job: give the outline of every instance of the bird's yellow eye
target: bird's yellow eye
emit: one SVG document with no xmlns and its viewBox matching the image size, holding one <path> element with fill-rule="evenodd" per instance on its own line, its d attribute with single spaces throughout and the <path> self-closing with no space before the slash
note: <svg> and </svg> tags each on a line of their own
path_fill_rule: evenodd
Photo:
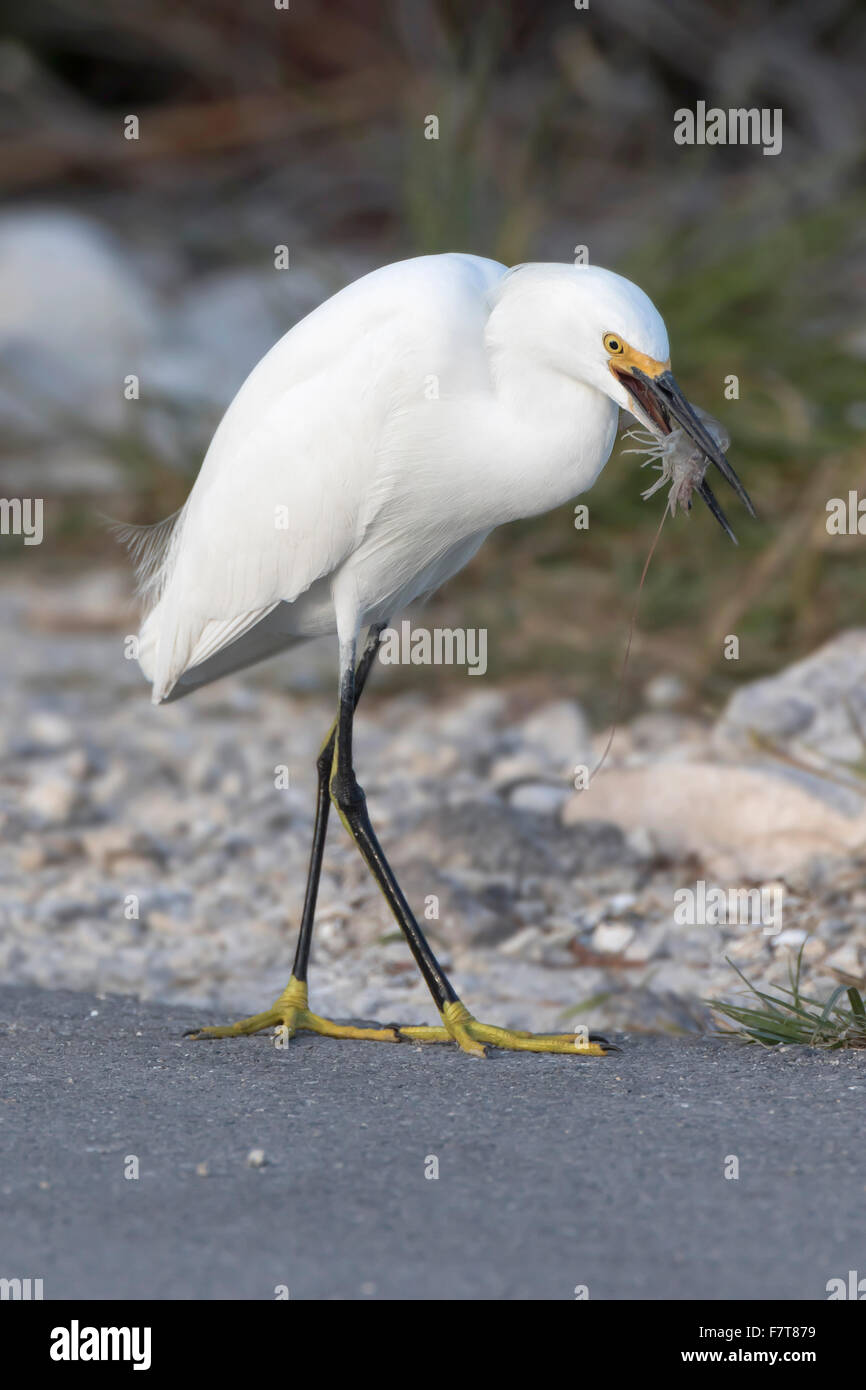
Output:
<svg viewBox="0 0 866 1390">
<path fill-rule="evenodd" d="M 605 334 L 603 341 L 605 349 L 612 355 L 620 354 L 624 351 L 624 346 L 621 340 L 612 334 Z"/>
</svg>

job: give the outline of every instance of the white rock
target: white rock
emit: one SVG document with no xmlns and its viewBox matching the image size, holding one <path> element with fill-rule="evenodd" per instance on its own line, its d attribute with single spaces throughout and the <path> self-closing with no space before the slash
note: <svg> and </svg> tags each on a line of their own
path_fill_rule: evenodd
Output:
<svg viewBox="0 0 866 1390">
<path fill-rule="evenodd" d="M 858 949 L 854 943 L 847 943 L 826 957 L 824 964 L 829 968 L 856 979 L 862 978 L 863 970 Z"/>
<path fill-rule="evenodd" d="M 769 939 L 773 947 L 794 947 L 799 948 L 807 938 L 808 933 L 805 929 L 797 928 L 790 928 L 782 931 L 775 935 L 769 935 Z"/>
<path fill-rule="evenodd" d="M 506 701 L 503 691 L 488 688 L 481 690 L 474 690 L 442 711 L 437 720 L 443 737 L 464 744 L 470 743 L 483 748 L 491 739 L 493 730 L 502 717 Z M 470 685 L 484 683 L 469 681 Z"/>
<path fill-rule="evenodd" d="M 863 729 L 866 705 L 866 628 L 849 630 L 831 639 L 810 655 L 773 676 L 747 684 L 733 695 L 713 735 L 721 748 L 750 748 L 756 732 L 791 748 L 808 750 L 828 760 L 859 762 L 863 755 Z"/>
<path fill-rule="evenodd" d="M 58 748 L 66 746 L 73 739 L 73 729 L 69 721 L 60 715 L 50 711 L 36 711 L 28 718 L 25 728 L 27 736 L 35 743 L 45 748 Z"/>
<path fill-rule="evenodd" d="M 627 832 L 625 839 L 628 849 L 640 858 L 645 859 L 652 859 L 658 854 L 658 847 L 649 828 L 645 826 L 637 826 Z"/>
<path fill-rule="evenodd" d="M 632 962 L 645 962 L 655 957 L 664 946 L 668 935 L 668 929 L 665 923 L 650 927 L 643 927 L 637 930 L 632 941 L 628 944 L 623 953 L 625 959 Z"/>
<path fill-rule="evenodd" d="M 756 960 L 763 956 L 770 939 L 756 932 L 751 932 L 744 936 L 730 940 L 725 943 L 724 954 L 740 962 L 747 962 Z"/>
<path fill-rule="evenodd" d="M 560 700 L 549 703 L 538 709 L 522 724 L 521 732 L 526 742 L 541 753 L 550 767 L 559 771 L 571 773 L 576 764 L 592 765 L 592 731 L 585 715 L 577 703 L 569 700 Z"/>
<path fill-rule="evenodd" d="M 659 673 L 650 679 L 644 687 L 644 697 L 648 705 L 656 709 L 668 709 L 676 707 L 684 698 L 687 693 L 687 686 L 681 677 L 674 673 Z"/>
<path fill-rule="evenodd" d="M 621 954 L 633 940 L 635 933 L 634 928 L 626 924 L 600 922 L 594 930 L 592 937 L 593 948 L 600 953 Z"/>
<path fill-rule="evenodd" d="M 518 753 L 498 758 L 493 762 L 489 770 L 488 779 L 494 788 L 504 788 L 523 780 L 536 779 L 543 770 L 543 764 L 538 755 L 526 750 L 522 750 Z"/>
<path fill-rule="evenodd" d="M 104 870 L 115 860 L 124 857 L 139 857 L 136 845 L 136 833 L 130 826 L 116 825 L 102 825 L 84 830 L 81 835 L 82 846 L 87 857 Z"/>
<path fill-rule="evenodd" d="M 802 952 L 803 960 L 808 963 L 816 962 L 823 959 L 827 952 L 827 944 L 817 936 L 812 936 L 807 939 L 802 947 Z"/>
<path fill-rule="evenodd" d="M 536 927 L 530 925 L 520 930 L 500 944 L 499 949 L 500 953 L 510 956 L 520 956 L 524 954 L 532 947 L 539 943 L 541 936 L 540 930 Z"/>
<path fill-rule="evenodd" d="M 24 808 L 47 823 L 61 824 L 68 820 L 77 799 L 77 789 L 75 783 L 68 778 L 47 776 L 36 781 L 26 791 L 23 798 Z"/>
<path fill-rule="evenodd" d="M 96 222 L 65 211 L 8 212 L 0 221 L 0 355 L 4 362 L 6 387 L 0 393 L 0 420 L 40 435 L 57 428 L 59 415 L 69 413 L 99 428 L 119 428 L 126 422 L 129 406 L 123 396 L 123 375 L 139 371 L 139 352 L 153 331 L 153 313 L 143 288 L 118 249 Z"/>
<path fill-rule="evenodd" d="M 696 855 L 715 879 L 728 880 L 784 878 L 789 871 L 821 854 L 845 856 L 866 843 L 866 809 L 857 816 L 845 816 L 784 777 L 762 770 L 701 762 L 610 769 L 565 804 L 562 820 L 568 825 L 584 820 L 611 821 L 627 833 L 642 828 L 649 830 L 659 850 L 676 860 Z"/>
<path fill-rule="evenodd" d="M 607 911 L 614 915 L 619 915 L 631 909 L 635 904 L 637 900 L 636 894 L 632 892 L 623 892 L 612 896 L 608 901 L 607 906 Z"/>
<path fill-rule="evenodd" d="M 519 809 L 552 816 L 556 815 L 571 795 L 569 787 L 536 782 L 517 785 L 508 795 L 509 804 Z"/>
</svg>

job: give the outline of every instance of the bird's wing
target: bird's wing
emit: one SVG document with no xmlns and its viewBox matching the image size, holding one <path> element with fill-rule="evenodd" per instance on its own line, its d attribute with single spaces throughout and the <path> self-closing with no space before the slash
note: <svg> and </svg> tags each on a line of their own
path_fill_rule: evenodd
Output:
<svg viewBox="0 0 866 1390">
<path fill-rule="evenodd" d="M 154 588 L 160 597 L 141 628 L 139 658 L 157 703 L 166 698 L 181 675 L 243 637 L 280 603 L 292 603 L 317 580 L 333 573 L 361 542 L 387 498 L 391 480 L 377 475 L 378 450 L 387 422 L 419 398 L 430 361 L 446 355 L 460 334 L 483 324 L 486 291 L 505 271 L 497 262 L 449 254 L 398 263 L 356 281 L 295 326 L 253 369 L 218 427 L 195 484 L 164 548 L 164 567 Z"/>
</svg>

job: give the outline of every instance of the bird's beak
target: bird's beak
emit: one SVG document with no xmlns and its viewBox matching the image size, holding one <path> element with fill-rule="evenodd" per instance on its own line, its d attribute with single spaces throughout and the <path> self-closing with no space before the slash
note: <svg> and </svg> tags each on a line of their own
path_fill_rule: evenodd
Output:
<svg viewBox="0 0 866 1390">
<path fill-rule="evenodd" d="M 680 389 L 667 363 L 656 363 L 640 354 L 634 353 L 644 359 L 640 362 L 619 359 L 611 365 L 611 370 L 652 423 L 664 433 L 671 433 L 674 421 L 716 467 L 744 504 L 751 516 L 756 516 L 750 497 L 723 452 L 702 423 Z M 733 533 L 705 478 L 697 490 L 723 528 L 733 538 Z"/>
</svg>

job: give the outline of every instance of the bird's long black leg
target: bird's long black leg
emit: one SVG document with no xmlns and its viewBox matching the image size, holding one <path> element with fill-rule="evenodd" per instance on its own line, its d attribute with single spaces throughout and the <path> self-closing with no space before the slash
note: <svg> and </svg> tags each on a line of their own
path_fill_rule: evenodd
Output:
<svg viewBox="0 0 866 1390">
<path fill-rule="evenodd" d="M 318 787 L 315 820 L 304 903 L 292 975 L 298 981 L 306 982 L 322 863 L 331 801 L 329 787 L 337 726 L 335 721 L 327 737 L 317 760 Z M 385 622 L 370 628 L 362 655 L 355 673 L 353 700 L 356 708 L 364 688 L 377 653 Z"/>
<path fill-rule="evenodd" d="M 353 760 L 353 723 L 356 704 L 354 651 L 348 648 L 341 653 L 340 703 L 330 789 L 342 821 L 355 841 L 401 929 L 440 1014 L 443 1026 L 400 1026 L 397 1030 L 399 1037 L 422 1042 L 455 1041 L 465 1052 L 485 1056 L 486 1045 L 517 1051 L 550 1052 L 603 1056 L 610 1046 L 604 1040 L 580 1030 L 571 1034 L 535 1034 L 483 1024 L 473 1017 L 457 995 L 422 932 L 402 892 L 377 839 L 368 814 L 365 795 L 355 776 Z"/>
<path fill-rule="evenodd" d="M 372 630 L 356 674 L 354 641 L 341 647 L 340 714 L 320 754 L 317 812 L 302 924 L 294 971 L 285 990 L 267 1011 L 225 1026 L 208 1026 L 190 1030 L 195 1037 L 209 1039 L 244 1036 L 270 1029 L 286 1038 L 304 1030 L 333 1038 L 396 1042 L 403 1038 L 423 1042 L 455 1041 L 465 1051 L 483 1056 L 486 1043 L 510 1050 L 604 1054 L 606 1044 L 590 1035 L 585 1040 L 570 1034 L 537 1035 L 482 1024 L 472 1016 L 457 996 L 418 925 L 375 836 L 353 766 L 352 735 L 355 709 L 376 652 L 380 633 Z M 309 1011 L 306 973 L 328 814 L 327 794 L 336 803 L 341 819 L 356 842 L 400 926 L 441 1015 L 443 1027 L 388 1025 L 384 1027 L 335 1023 Z"/>
<path fill-rule="evenodd" d="M 340 701 L 330 792 L 341 818 L 358 846 L 407 940 L 410 949 L 440 1013 L 449 1005 L 457 1002 L 457 996 L 422 932 L 403 894 L 377 839 L 367 811 L 365 795 L 357 780 L 353 765 L 352 740 L 354 712 L 357 704 L 356 683 L 353 661 L 346 661 L 341 676 Z"/>
</svg>

